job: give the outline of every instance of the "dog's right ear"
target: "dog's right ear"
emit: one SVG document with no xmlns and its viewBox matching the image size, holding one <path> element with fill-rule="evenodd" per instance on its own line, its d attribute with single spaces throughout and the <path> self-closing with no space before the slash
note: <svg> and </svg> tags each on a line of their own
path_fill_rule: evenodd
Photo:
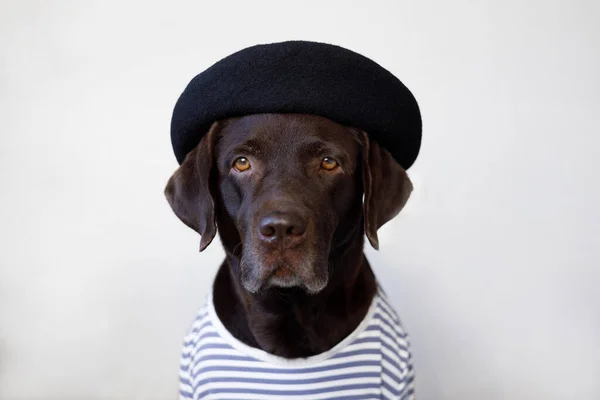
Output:
<svg viewBox="0 0 600 400">
<path fill-rule="evenodd" d="M 198 145 L 186 157 L 184 161 L 169 180 L 164 191 L 166 197 L 174 212 L 181 221 L 201 235 L 200 251 L 204 250 L 212 241 L 216 234 L 215 210 L 214 197 L 212 193 L 211 173 L 214 163 L 214 151 L 216 132 L 218 128 L 218 121 L 212 125 L 207 134 L 203 137 Z"/>
</svg>

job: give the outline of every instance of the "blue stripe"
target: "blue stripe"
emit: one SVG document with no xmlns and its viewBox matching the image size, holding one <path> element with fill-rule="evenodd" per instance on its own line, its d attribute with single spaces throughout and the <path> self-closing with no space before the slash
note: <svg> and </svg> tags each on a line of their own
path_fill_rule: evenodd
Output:
<svg viewBox="0 0 600 400">
<path fill-rule="evenodd" d="M 207 338 L 218 338 L 220 337 L 217 332 L 206 332 L 201 335 L 197 338 L 193 338 L 192 340 L 185 342 L 184 343 L 184 347 L 188 347 L 193 346 L 197 343 Z"/>
<path fill-rule="evenodd" d="M 203 319 L 207 317 L 209 314 L 209 313 L 205 306 L 204 309 L 200 311 L 197 315 L 195 319 L 195 321 L 198 321 Z"/>
<path fill-rule="evenodd" d="M 214 344 L 210 343 L 212 344 L 204 344 L 193 348 L 191 354 L 195 357 L 199 352 L 207 350 L 215 350 L 219 349 L 224 350 L 230 350 L 234 349 L 229 345 L 225 344 Z"/>
<path fill-rule="evenodd" d="M 327 400 L 362 400 L 373 399 L 375 395 L 376 396 L 379 396 L 378 390 L 377 392 L 368 395 L 366 394 L 347 396 L 348 395 L 341 397 L 328 397 Z M 367 396 L 369 397 L 364 397 Z"/>
<path fill-rule="evenodd" d="M 205 332 L 199 336 L 196 342 L 196 343 L 207 338 L 220 338 L 219 334 L 216 332 Z"/>
<path fill-rule="evenodd" d="M 397 343 L 400 347 L 400 348 L 404 349 L 408 351 L 407 347 L 406 347 L 408 344 L 405 338 L 402 337 L 395 332 L 394 331 L 395 335 L 394 336 L 386 331 L 382 329 L 381 331 L 383 335 L 387 336 L 392 342 Z M 401 343 L 403 342 L 407 344 L 405 344 Z"/>
<path fill-rule="evenodd" d="M 394 343 L 398 345 L 399 349 L 403 350 L 408 352 L 408 348 L 400 343 L 399 340 L 399 338 L 391 336 L 390 334 L 383 330 L 382 329 L 381 333 L 391 340 Z M 384 343 L 385 343 L 383 340 L 381 341 Z"/>
<path fill-rule="evenodd" d="M 382 387 L 389 391 L 391 393 L 395 396 L 398 396 L 399 394 L 397 390 L 393 388 L 386 382 L 382 380 Z"/>
<path fill-rule="evenodd" d="M 213 389 L 200 393 L 199 398 L 202 398 L 210 394 L 254 394 L 274 396 L 310 395 L 349 390 L 355 390 L 378 389 L 380 384 L 350 384 L 348 385 L 342 385 L 331 388 L 325 388 L 301 390 L 275 390 L 253 389 L 243 389 L 233 388 Z"/>
<path fill-rule="evenodd" d="M 190 333 L 192 335 L 196 334 L 196 333 L 200 332 L 207 327 L 212 326 L 212 323 L 208 320 L 198 327 L 194 328 Z"/>
<path fill-rule="evenodd" d="M 400 319 L 396 312 L 395 314 L 394 308 L 390 303 L 387 298 L 383 297 L 380 297 L 380 298 L 382 302 L 388 308 L 380 307 L 378 308 L 384 310 L 386 314 L 390 315 L 390 316 L 394 322 L 400 324 Z M 389 309 L 393 314 L 390 314 L 387 310 Z"/>
<path fill-rule="evenodd" d="M 260 375 L 250 378 L 244 377 L 228 376 L 216 377 L 200 380 L 195 384 L 198 386 L 211 383 L 225 383 L 240 382 L 247 383 L 270 384 L 290 385 L 319 383 L 326 382 L 331 382 L 339 380 L 363 378 L 377 378 L 381 376 L 380 372 L 362 372 L 357 373 L 349 373 L 330 376 L 323 376 L 315 378 L 303 379 L 269 379 L 261 378 Z"/>
<path fill-rule="evenodd" d="M 207 344 L 203 344 L 199 346 L 194 348 L 194 351 L 197 352 L 210 349 L 233 349 L 233 347 L 228 344 L 224 343 L 209 343 Z"/>
<path fill-rule="evenodd" d="M 383 314 L 385 314 L 385 316 L 382 315 L 382 318 L 385 319 L 393 321 L 396 325 L 397 324 L 401 321 L 398 321 L 398 317 L 393 315 L 388 312 L 387 308 L 383 307 L 377 307 L 377 310 Z"/>
<path fill-rule="evenodd" d="M 407 363 L 408 361 L 408 359 L 407 358 L 402 356 L 398 353 L 396 349 L 391 348 L 386 342 L 382 341 L 382 345 L 397 356 L 401 362 Z"/>
<path fill-rule="evenodd" d="M 412 395 L 414 394 L 414 388 L 409 388 L 405 394 L 400 398 L 400 400 L 404 400 L 408 398 Z"/>
<path fill-rule="evenodd" d="M 191 328 L 193 330 L 198 328 L 193 325 L 199 324 L 197 323 L 202 323 L 206 321 L 210 320 L 208 313 L 209 312 L 205 312 L 202 314 L 197 316 L 194 321 Z"/>
<path fill-rule="evenodd" d="M 405 368 L 401 368 L 399 364 L 384 354 L 382 354 L 382 359 L 388 362 L 389 363 L 402 373 L 405 373 L 406 369 Z M 391 373 L 391 371 L 389 371 L 389 375 L 397 378 L 401 378 L 400 377 L 395 374 Z M 384 367 L 383 368 L 384 370 L 388 370 Z"/>
<path fill-rule="evenodd" d="M 367 393 L 363 394 L 338 397 L 339 396 L 333 397 L 327 397 L 327 400 L 368 400 L 379 399 L 380 395 L 379 390 L 373 390 L 372 393 L 367 394 Z M 221 400 L 239 400 L 239 397 L 222 397 Z"/>
<path fill-rule="evenodd" d="M 380 316 L 381 317 L 380 320 L 393 331 L 395 335 L 396 335 L 400 338 L 405 339 L 407 336 L 407 334 L 405 333 L 398 332 L 397 328 L 392 325 L 388 320 Z"/>
<path fill-rule="evenodd" d="M 228 350 L 233 349 L 231 345 L 225 344 L 214 344 L 210 343 L 212 344 L 205 344 L 198 347 L 194 348 L 191 349 L 190 353 L 186 354 L 182 354 L 182 360 L 189 359 L 195 356 L 201 351 L 213 349 L 223 349 Z"/>
<path fill-rule="evenodd" d="M 376 343 L 380 342 L 380 339 L 377 337 L 364 337 L 366 338 L 361 338 L 354 340 L 351 344 L 350 342 L 349 346 L 352 345 L 364 343 Z"/>
<path fill-rule="evenodd" d="M 189 379 L 181 377 L 180 380 L 180 384 L 182 385 L 186 384 L 185 385 L 193 386 Z"/>
</svg>

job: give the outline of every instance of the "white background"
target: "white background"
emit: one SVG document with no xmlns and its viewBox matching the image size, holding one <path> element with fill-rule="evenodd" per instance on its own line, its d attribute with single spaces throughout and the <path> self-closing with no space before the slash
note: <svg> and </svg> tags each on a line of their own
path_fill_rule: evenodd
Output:
<svg viewBox="0 0 600 400">
<path fill-rule="evenodd" d="M 203 254 L 198 254 L 198 237 L 173 215 L 162 195 L 164 184 L 177 165 L 170 146 L 169 127 L 172 108 L 188 80 L 219 59 L 248 45 L 291 39 L 307 39 L 339 44 L 369 56 L 401 78 L 417 97 L 423 111 L 424 137 L 421 155 L 410 172 L 417 189 L 404 212 L 380 231 L 381 252 L 367 251 L 376 273 L 392 298 L 413 340 L 419 399 L 600 399 L 600 54 L 599 1 L 500 1 L 238 2 L 16 1 L 0 2 L 0 399 L 35 399 L 176 399 L 179 344 L 205 294 L 223 254 L 217 241 Z"/>
</svg>

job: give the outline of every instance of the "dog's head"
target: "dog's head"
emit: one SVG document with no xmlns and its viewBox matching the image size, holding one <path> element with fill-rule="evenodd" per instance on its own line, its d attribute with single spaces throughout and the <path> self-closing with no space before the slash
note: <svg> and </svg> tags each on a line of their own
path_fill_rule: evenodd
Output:
<svg viewBox="0 0 600 400">
<path fill-rule="evenodd" d="M 209 246 L 219 228 L 221 238 L 228 253 L 239 258 L 239 276 L 244 288 L 251 294 L 268 287 L 301 287 L 310 293 L 320 292 L 327 284 L 330 277 L 330 255 L 333 249 L 343 246 L 358 230 L 362 237 L 363 229 L 373 247 L 378 248 L 377 230 L 399 212 L 408 199 L 413 186 L 405 172 L 390 154 L 360 130 L 344 126 L 322 117 L 294 114 L 258 114 L 216 122 L 169 180 L 164 192 L 174 212 L 183 222 L 201 235 L 200 251 Z"/>
</svg>

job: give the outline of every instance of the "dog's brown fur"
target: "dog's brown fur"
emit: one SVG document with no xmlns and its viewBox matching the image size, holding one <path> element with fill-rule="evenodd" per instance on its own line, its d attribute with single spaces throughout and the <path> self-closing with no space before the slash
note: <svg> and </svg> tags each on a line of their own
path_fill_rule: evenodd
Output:
<svg viewBox="0 0 600 400">
<path fill-rule="evenodd" d="M 376 279 L 363 253 L 364 234 L 374 247 L 378 247 L 377 230 L 399 212 L 408 199 L 412 186 L 405 172 L 389 153 L 368 138 L 366 133 L 317 116 L 293 114 L 260 114 L 216 122 L 167 183 L 165 194 L 175 213 L 184 223 L 201 234 L 200 250 L 209 245 L 218 230 L 227 256 L 214 281 L 213 295 L 216 311 L 226 328 L 240 341 L 273 354 L 289 358 L 306 357 L 329 350 L 355 329 L 365 315 L 376 291 Z M 274 214 L 287 230 L 278 237 L 265 236 L 260 227 Z M 241 172 L 232 167 L 238 157 L 248 158 L 251 168 Z M 326 156 L 340 163 L 332 172 L 321 168 L 321 162 Z M 297 235 L 293 230 L 300 224 L 302 228 Z"/>
</svg>

